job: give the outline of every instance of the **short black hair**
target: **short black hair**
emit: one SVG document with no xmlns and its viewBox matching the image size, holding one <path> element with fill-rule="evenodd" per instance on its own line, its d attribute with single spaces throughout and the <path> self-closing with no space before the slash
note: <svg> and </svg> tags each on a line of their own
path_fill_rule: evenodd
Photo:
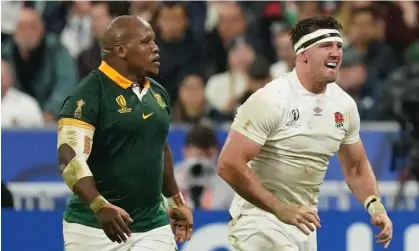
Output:
<svg viewBox="0 0 419 251">
<path fill-rule="evenodd" d="M 181 7 L 186 18 L 189 16 L 188 9 L 188 5 L 185 3 L 181 1 L 165 1 L 163 2 L 162 2 L 157 10 L 157 15 L 159 15 L 161 11 L 161 9 L 165 8 L 172 9 L 177 7 Z"/>
<path fill-rule="evenodd" d="M 263 80 L 270 77 L 270 63 L 266 58 L 259 56 L 258 56 L 252 63 L 249 68 L 248 73 L 249 77 L 256 80 Z"/>
<path fill-rule="evenodd" d="M 376 21 L 382 19 L 383 19 L 383 17 L 380 11 L 377 9 L 373 7 L 358 7 L 360 8 L 356 8 L 351 11 L 351 20 L 352 20 L 359 14 L 361 14 L 366 13 L 371 15 L 374 21 Z"/>
<path fill-rule="evenodd" d="M 218 143 L 216 133 L 211 127 L 201 124 L 196 124 L 192 126 L 192 127 L 188 132 L 186 136 L 185 143 L 186 146 L 194 146 L 200 149 L 207 149 L 218 146 Z"/>
<path fill-rule="evenodd" d="M 295 45 L 302 37 L 315 31 L 321 29 L 335 29 L 339 31 L 342 31 L 342 26 L 334 17 L 330 16 L 316 16 L 309 18 L 305 19 L 298 22 L 295 27 L 291 30 L 290 35 L 293 45 Z"/>
</svg>

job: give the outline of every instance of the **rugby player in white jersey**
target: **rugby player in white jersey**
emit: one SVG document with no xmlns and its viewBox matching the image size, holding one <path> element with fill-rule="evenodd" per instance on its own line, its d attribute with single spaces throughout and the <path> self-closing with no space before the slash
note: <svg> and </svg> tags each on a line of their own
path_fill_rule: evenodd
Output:
<svg viewBox="0 0 419 251">
<path fill-rule="evenodd" d="M 340 34 L 342 27 L 334 18 L 321 16 L 300 21 L 291 32 L 291 37 L 296 53 L 296 65 L 294 70 L 274 80 L 251 96 L 239 109 L 219 158 L 218 174 L 237 192 L 229 210 L 232 217 L 229 226 L 229 238 L 232 245 L 238 251 L 317 251 L 316 228 L 320 228 L 320 221 L 316 208 L 320 189 L 330 158 L 337 152 L 347 184 L 356 197 L 362 202 L 371 216 L 372 223 L 382 229 L 376 237 L 378 242 L 388 246 L 392 237 L 392 224 L 380 199 L 376 180 L 359 136 L 360 120 L 356 105 L 353 99 L 334 83 L 342 58 L 342 39 Z"/>
</svg>

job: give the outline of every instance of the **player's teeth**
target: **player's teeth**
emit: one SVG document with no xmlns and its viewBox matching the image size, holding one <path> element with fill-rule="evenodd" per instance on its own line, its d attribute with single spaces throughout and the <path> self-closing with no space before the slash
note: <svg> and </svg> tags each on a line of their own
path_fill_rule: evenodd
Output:
<svg viewBox="0 0 419 251">
<path fill-rule="evenodd" d="M 327 66 L 336 67 L 337 63 L 335 62 L 329 62 L 326 64 Z"/>
</svg>

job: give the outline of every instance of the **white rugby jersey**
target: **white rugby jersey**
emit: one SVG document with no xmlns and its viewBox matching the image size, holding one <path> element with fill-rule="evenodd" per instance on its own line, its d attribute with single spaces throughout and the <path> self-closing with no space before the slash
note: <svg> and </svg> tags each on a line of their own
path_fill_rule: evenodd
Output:
<svg viewBox="0 0 419 251">
<path fill-rule="evenodd" d="M 335 83 L 328 84 L 325 92 L 321 94 L 315 94 L 308 91 L 302 86 L 295 70 L 285 74 L 269 83 L 250 97 L 239 109 L 231 128 L 263 146 L 260 152 L 248 165 L 258 177 L 266 188 L 275 194 L 282 202 L 299 205 L 316 206 L 318 202 L 319 190 L 324 178 L 330 158 L 339 150 L 341 144 L 353 144 L 359 139 L 360 118 L 355 101 Z M 233 200 L 230 210 L 231 215 L 235 217 L 240 214 L 258 214 L 263 212 L 236 194 Z"/>
</svg>

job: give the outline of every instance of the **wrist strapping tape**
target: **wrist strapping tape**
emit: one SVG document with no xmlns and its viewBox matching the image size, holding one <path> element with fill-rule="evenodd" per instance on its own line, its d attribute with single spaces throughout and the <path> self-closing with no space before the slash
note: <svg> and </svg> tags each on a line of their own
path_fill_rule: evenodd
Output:
<svg viewBox="0 0 419 251">
<path fill-rule="evenodd" d="M 179 193 L 167 199 L 169 208 L 177 208 L 182 206 L 186 203 L 181 193 Z"/>
<path fill-rule="evenodd" d="M 369 214 L 372 215 L 378 213 L 385 213 L 386 215 L 386 211 L 384 206 L 381 201 L 380 197 L 379 197 L 375 195 L 371 195 L 366 199 L 364 203 L 364 207 L 368 210 Z"/>
<path fill-rule="evenodd" d="M 110 203 L 102 196 L 100 195 L 93 199 L 92 202 L 90 204 L 90 208 L 92 209 L 94 213 L 96 213 L 106 205 Z"/>
</svg>

